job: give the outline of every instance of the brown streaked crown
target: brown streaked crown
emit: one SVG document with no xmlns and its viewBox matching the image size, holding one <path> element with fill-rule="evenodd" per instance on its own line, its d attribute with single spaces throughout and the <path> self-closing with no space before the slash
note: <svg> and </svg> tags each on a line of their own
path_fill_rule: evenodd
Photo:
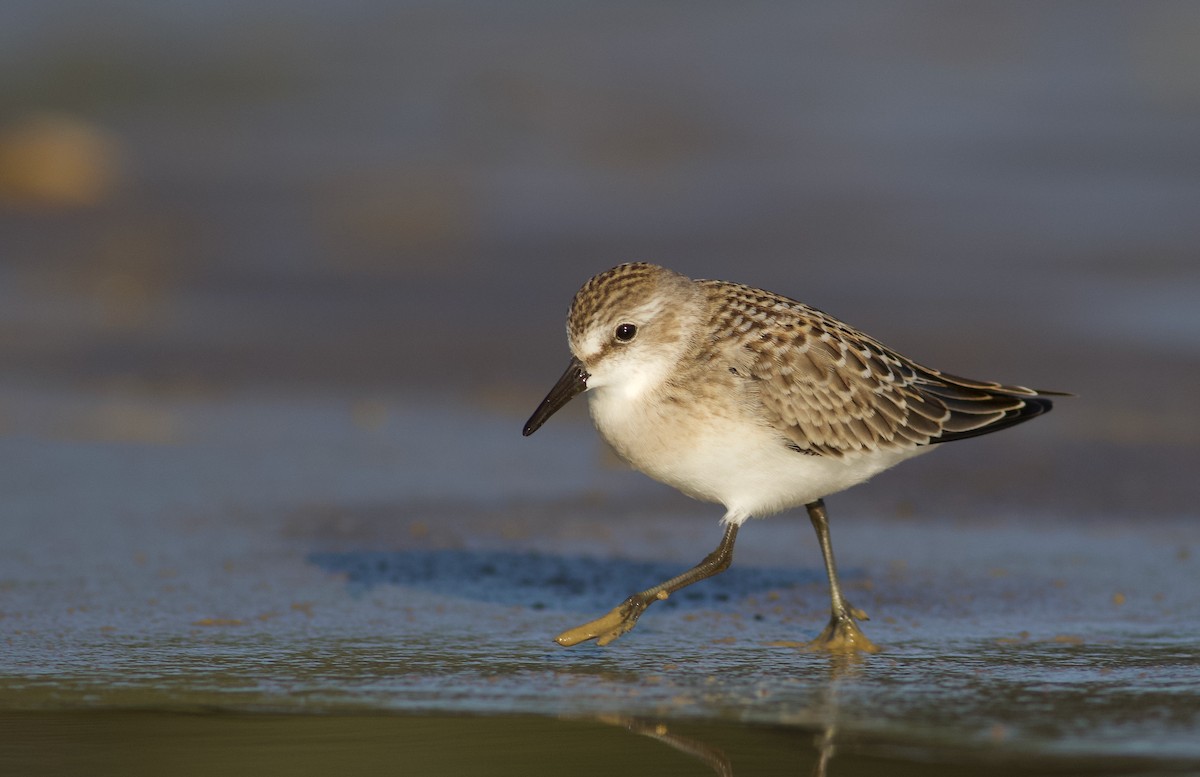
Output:
<svg viewBox="0 0 1200 777">
<path fill-rule="evenodd" d="M 619 265 L 593 277 L 582 286 L 573 299 L 567 322 L 568 337 L 572 343 L 581 342 L 587 332 L 594 327 L 606 325 L 615 312 L 631 311 L 643 308 L 662 298 L 663 286 L 671 284 L 691 284 L 690 279 L 666 268 L 643 262 L 633 262 Z"/>
</svg>

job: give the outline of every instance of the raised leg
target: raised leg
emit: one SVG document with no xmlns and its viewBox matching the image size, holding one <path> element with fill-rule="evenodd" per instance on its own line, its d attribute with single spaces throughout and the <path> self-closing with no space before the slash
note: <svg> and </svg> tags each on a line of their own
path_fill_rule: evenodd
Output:
<svg viewBox="0 0 1200 777">
<path fill-rule="evenodd" d="M 868 620 L 866 613 L 852 606 L 843 596 L 838 579 L 823 499 L 805 505 L 818 538 L 830 586 L 832 616 L 830 622 L 819 636 L 808 645 L 812 648 L 820 650 L 878 652 L 879 648 L 871 642 L 859 628 L 855 620 Z"/>
<path fill-rule="evenodd" d="M 693 568 L 673 578 L 627 598 L 624 602 L 602 617 L 562 633 L 554 640 L 561 645 L 570 646 L 595 638 L 600 646 L 606 645 L 632 629 L 644 610 L 655 601 L 664 600 L 677 590 L 722 572 L 730 566 L 738 528 L 738 524 L 728 523 L 723 537 L 718 547 Z"/>
</svg>

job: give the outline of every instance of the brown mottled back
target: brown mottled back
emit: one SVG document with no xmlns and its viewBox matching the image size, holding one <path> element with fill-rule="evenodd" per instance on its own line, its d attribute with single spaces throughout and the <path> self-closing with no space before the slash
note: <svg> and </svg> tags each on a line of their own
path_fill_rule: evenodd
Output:
<svg viewBox="0 0 1200 777">
<path fill-rule="evenodd" d="M 697 281 L 713 302 L 713 347 L 731 351 L 734 363 L 741 363 L 767 415 L 797 447 L 808 453 L 837 456 L 876 449 L 898 449 L 959 439 L 1002 429 L 1050 410 L 1051 401 L 1040 395 L 1054 393 L 959 378 L 922 366 L 821 311 L 778 294 L 724 281 Z"/>
</svg>

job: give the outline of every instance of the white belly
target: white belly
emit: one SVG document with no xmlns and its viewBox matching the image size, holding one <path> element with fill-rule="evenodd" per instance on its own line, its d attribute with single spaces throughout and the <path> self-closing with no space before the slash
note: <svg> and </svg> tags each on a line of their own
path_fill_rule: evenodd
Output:
<svg viewBox="0 0 1200 777">
<path fill-rule="evenodd" d="M 589 407 L 597 428 L 609 443 L 636 469 L 693 497 L 726 506 L 728 521 L 739 523 L 752 515 L 760 516 L 803 505 L 862 482 L 901 461 L 929 450 L 929 446 L 896 451 L 875 451 L 836 457 L 803 454 L 787 447 L 783 435 L 735 407 L 720 408 L 708 413 L 700 401 L 690 406 L 632 401 L 612 391 L 588 391 Z"/>
</svg>

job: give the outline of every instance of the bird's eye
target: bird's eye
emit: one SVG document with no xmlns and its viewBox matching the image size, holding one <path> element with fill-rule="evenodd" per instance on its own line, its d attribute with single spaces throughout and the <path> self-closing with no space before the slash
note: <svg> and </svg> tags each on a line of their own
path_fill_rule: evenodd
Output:
<svg viewBox="0 0 1200 777">
<path fill-rule="evenodd" d="M 627 343 L 634 339 L 637 333 L 637 326 L 631 323 L 623 323 L 618 325 L 615 331 L 615 339 L 620 342 Z"/>
</svg>

